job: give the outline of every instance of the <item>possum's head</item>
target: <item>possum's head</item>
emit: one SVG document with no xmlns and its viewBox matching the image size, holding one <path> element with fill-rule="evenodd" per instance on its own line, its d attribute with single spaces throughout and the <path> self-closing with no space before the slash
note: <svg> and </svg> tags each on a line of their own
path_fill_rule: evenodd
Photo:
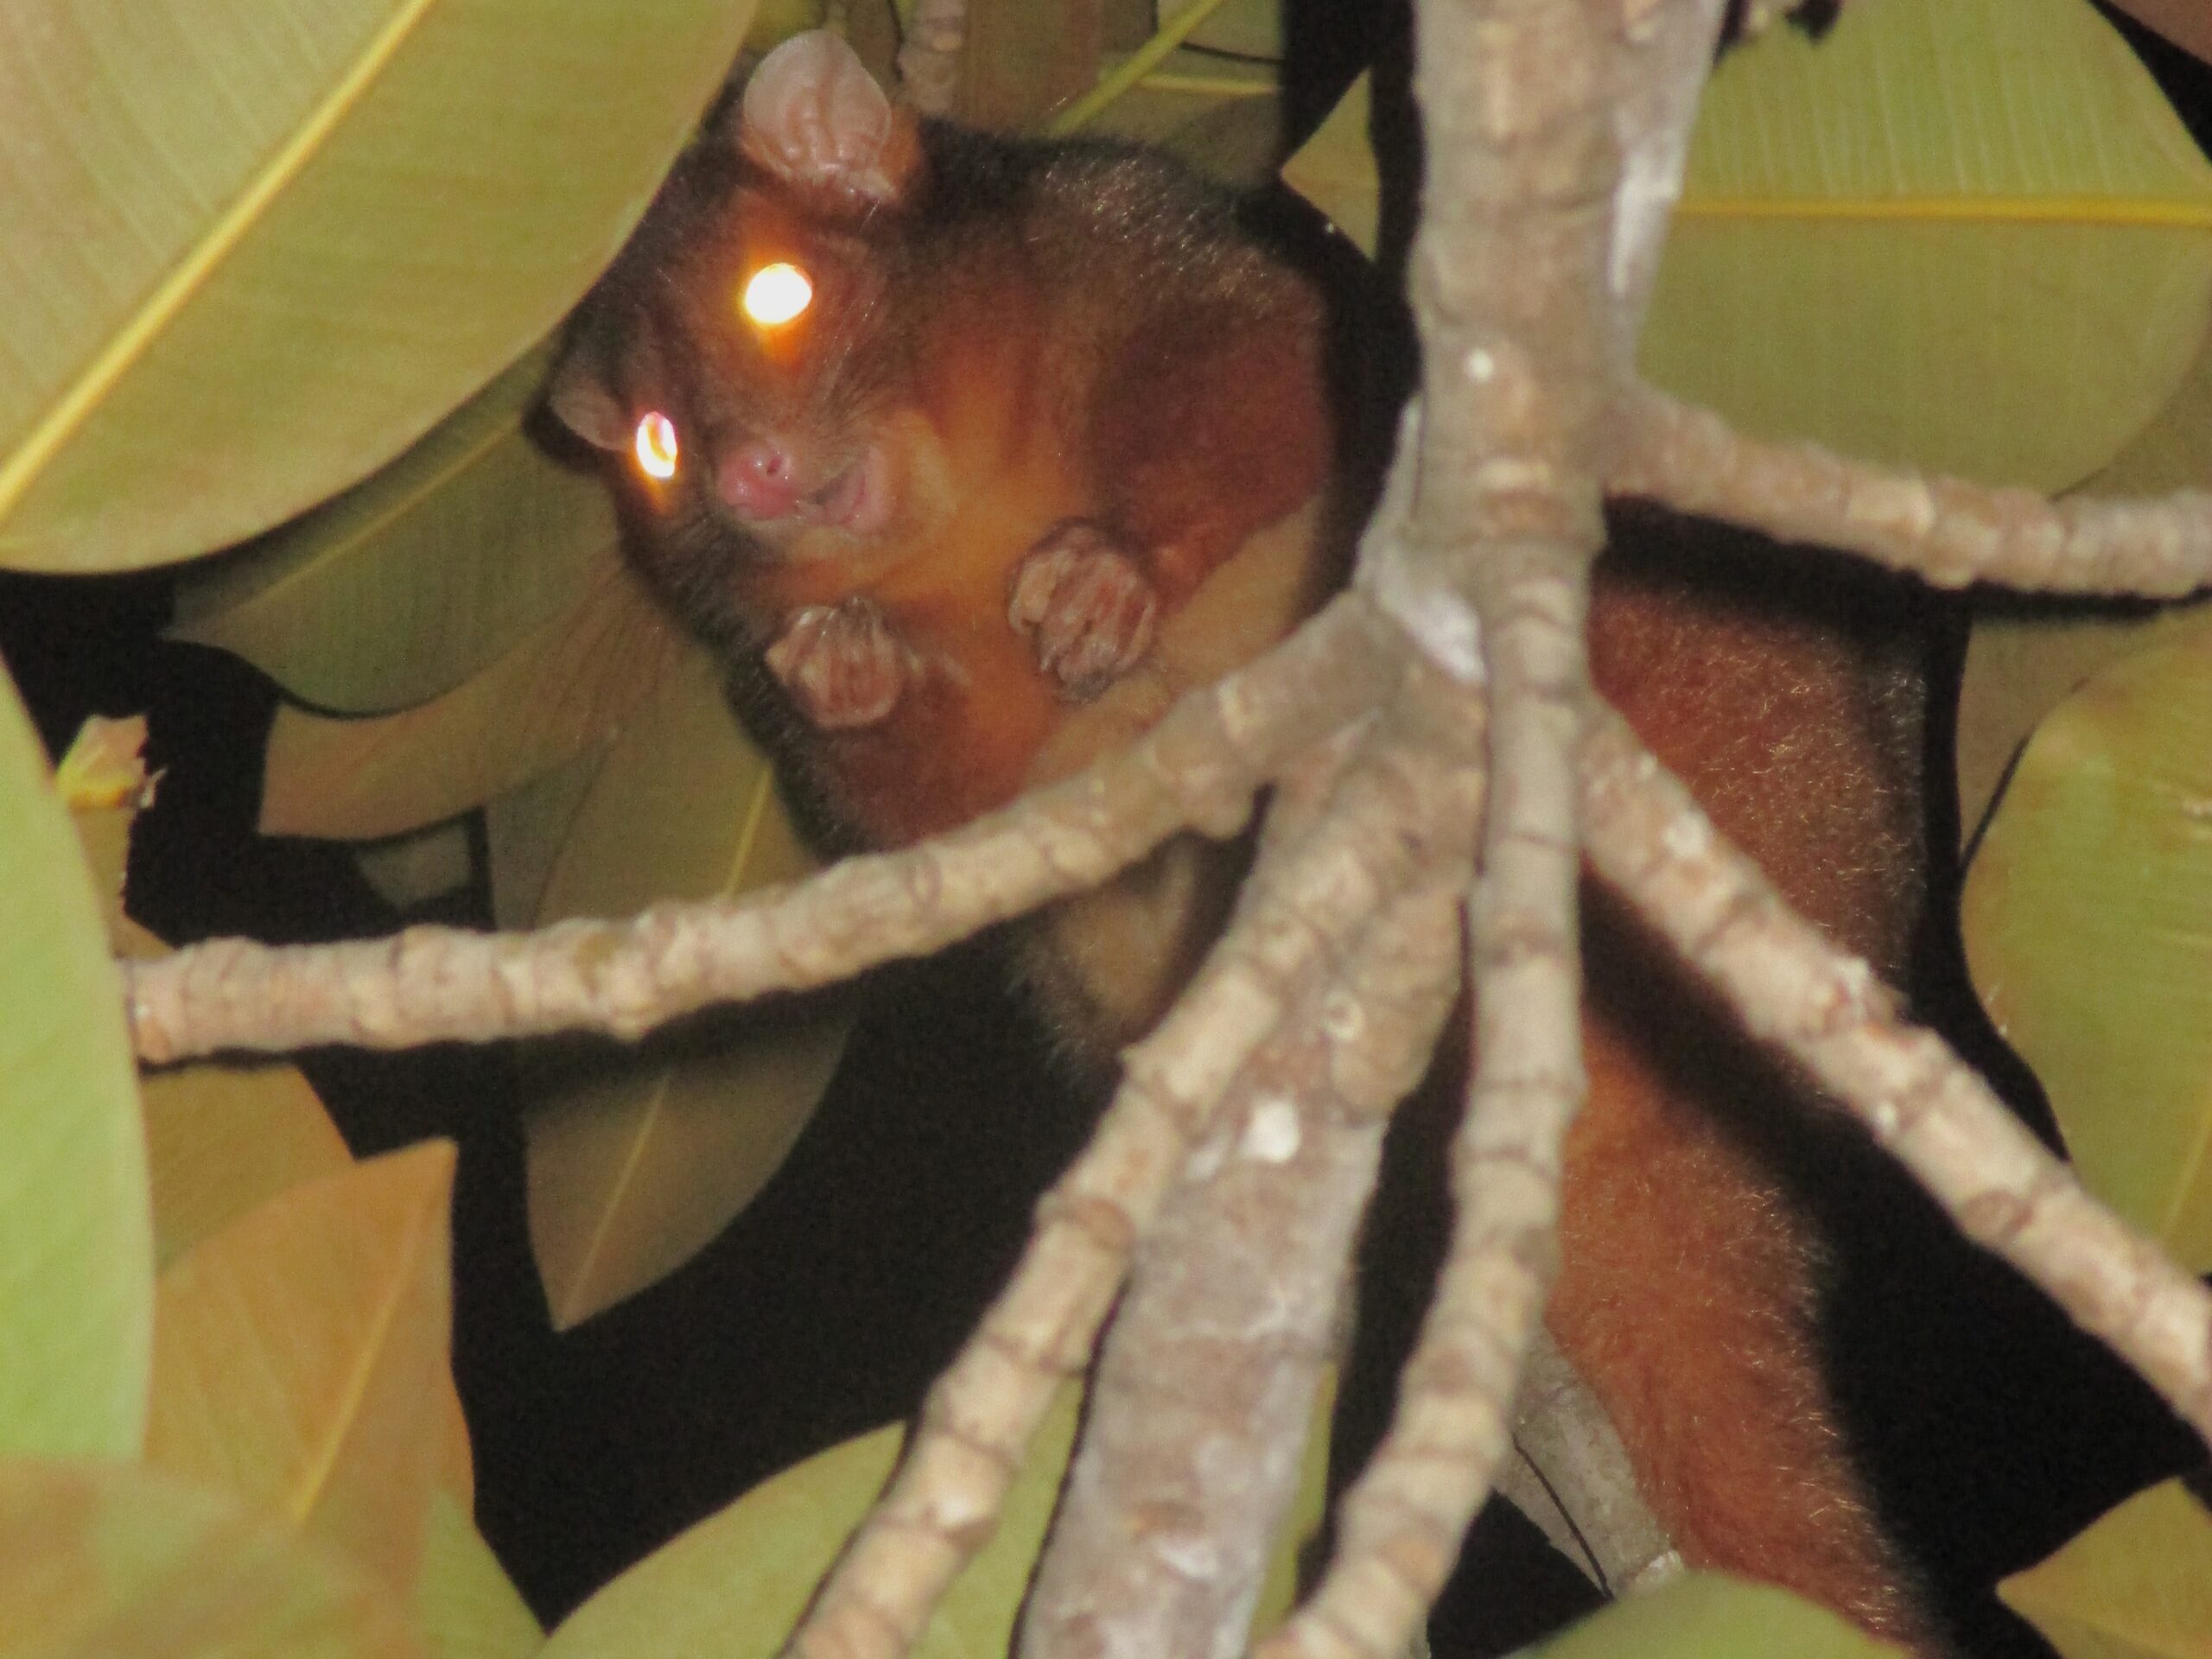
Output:
<svg viewBox="0 0 2212 1659">
<path fill-rule="evenodd" d="M 858 539 L 897 534 L 926 463 L 899 434 L 915 424 L 912 302 L 904 296 L 927 172 L 916 117 L 887 99 L 842 40 L 817 31 L 795 37 L 768 54 L 753 74 L 731 122 L 702 139 L 677 168 L 632 244 L 579 315 L 550 395 L 553 411 L 589 442 L 627 458 L 651 503 L 673 518 L 733 531 L 757 550 L 798 557 L 835 555 Z"/>
</svg>

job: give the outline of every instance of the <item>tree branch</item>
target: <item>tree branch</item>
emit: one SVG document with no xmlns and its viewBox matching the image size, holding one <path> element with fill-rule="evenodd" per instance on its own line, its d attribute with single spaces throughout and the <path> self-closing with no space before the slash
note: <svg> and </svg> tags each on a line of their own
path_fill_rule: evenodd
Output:
<svg viewBox="0 0 2212 1659">
<path fill-rule="evenodd" d="M 963 829 L 905 851 L 849 858 L 802 883 L 767 888 L 737 899 L 658 906 L 627 922 L 571 921 L 531 934 L 504 935 L 421 926 L 382 941 L 273 948 L 240 940 L 214 940 L 152 962 L 124 963 L 127 1012 L 138 1057 L 155 1065 L 228 1049 L 283 1051 L 334 1042 L 388 1049 L 443 1040 L 484 1041 L 576 1028 L 632 1037 L 707 1005 L 830 983 L 888 960 L 926 955 L 992 924 L 1106 880 L 1186 827 L 1218 837 L 1242 826 L 1254 791 L 1299 748 L 1375 706 L 1399 667 L 1396 636 L 1356 594 L 1335 602 L 1274 652 L 1210 689 L 1188 695 L 1135 747 Z"/>
<path fill-rule="evenodd" d="M 1615 715 L 1599 714 L 1583 753 L 1586 818 L 1592 860 L 1726 997 L 1755 1035 L 1783 1046 L 1840 1098 L 1942 1203 L 1967 1236 L 2011 1261 L 2083 1326 L 2123 1355 L 2202 1436 L 2212 1441 L 2212 1294 L 2094 1199 L 2013 1118 L 1980 1079 L 1935 1035 L 1900 1019 L 1891 995 L 1862 961 L 1841 954 L 1786 905 L 1755 865 L 1726 842 L 1688 793 Z"/>
<path fill-rule="evenodd" d="M 1422 712 L 1402 696 L 1367 734 L 1310 835 L 1268 840 L 1229 929 L 1198 978 L 1158 1028 L 1128 1052 L 1122 1083 L 1089 1147 L 1040 1205 L 1039 1228 L 1014 1279 L 931 1395 L 900 1473 L 855 1539 L 785 1651 L 809 1659 L 891 1659 L 918 1638 L 944 1587 L 989 1535 L 1006 1491 L 1057 1382 L 1082 1367 L 1137 1243 L 1147 1234 L 1192 1147 L 1285 1022 L 1307 976 L 1325 972 L 1370 924 L 1376 911 L 1411 880 L 1464 804 L 1451 778 L 1422 763 Z"/>
<path fill-rule="evenodd" d="M 2212 582 L 2212 493 L 2192 492 L 2145 500 L 2049 499 L 2031 491 L 1986 486 L 1873 465 L 1807 443 L 1763 442 L 1737 431 L 1717 415 L 1641 386 L 1621 403 L 1620 448 L 1606 481 L 1611 493 L 1649 497 L 1676 509 L 1752 527 L 1772 537 L 1854 552 L 1947 588 L 1985 581 L 2026 591 L 2177 597 Z"/>
<path fill-rule="evenodd" d="M 1094 1381 L 1090 1420 L 1032 1595 L 1019 1649 L 1026 1659 L 1070 1659 L 1101 1652 L 1171 1654 L 1230 1659 L 1243 1650 L 1274 1541 L 1294 1495 L 1358 1217 L 1372 1187 L 1390 1109 L 1418 1080 L 1458 987 L 1459 895 L 1471 851 L 1472 812 L 1468 813 L 1460 859 L 1436 858 L 1417 887 L 1373 914 L 1342 977 L 1316 978 L 1185 1164 L 1185 1175 L 1149 1237 Z"/>
</svg>

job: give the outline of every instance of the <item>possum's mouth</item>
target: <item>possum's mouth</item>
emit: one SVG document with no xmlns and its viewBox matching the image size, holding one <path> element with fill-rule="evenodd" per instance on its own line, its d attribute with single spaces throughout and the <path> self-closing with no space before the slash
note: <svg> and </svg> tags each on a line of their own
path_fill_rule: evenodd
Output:
<svg viewBox="0 0 2212 1659">
<path fill-rule="evenodd" d="M 890 518 L 891 493 L 881 447 L 873 443 L 865 446 L 853 461 L 820 488 L 802 499 L 798 516 L 811 522 L 832 525 L 859 534 L 871 534 L 883 528 Z"/>
</svg>

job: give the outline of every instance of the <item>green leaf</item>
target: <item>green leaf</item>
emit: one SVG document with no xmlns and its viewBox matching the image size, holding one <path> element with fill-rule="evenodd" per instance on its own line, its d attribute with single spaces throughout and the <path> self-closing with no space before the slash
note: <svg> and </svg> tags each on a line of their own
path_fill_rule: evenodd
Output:
<svg viewBox="0 0 2212 1659">
<path fill-rule="evenodd" d="M 415 1599 L 416 1622 L 431 1659 L 521 1659 L 537 1651 L 545 1640 L 538 1624 L 498 1560 L 461 1504 L 451 1496 L 441 1491 L 432 1499 L 423 1568 Z"/>
<path fill-rule="evenodd" d="M 1778 1587 L 1698 1572 L 1612 1605 L 1530 1650 L 1532 1659 L 1895 1659 L 1901 1650 L 1867 1636 L 1836 1615 Z"/>
<path fill-rule="evenodd" d="M 1179 48 L 1163 60 L 1156 70 L 1109 105 L 1084 130 L 1161 147 L 1202 175 L 1234 190 L 1267 188 L 1281 162 L 1282 113 L 1274 64 Z"/>
<path fill-rule="evenodd" d="M 670 626 L 620 563 L 610 557 L 596 568 L 569 608 L 511 647 L 494 664 L 445 696 L 403 714 L 368 719 L 331 719 L 289 705 L 280 707 L 266 751 L 262 832 L 364 840 L 402 834 L 455 817 L 613 741 L 654 690 L 678 645 Z"/>
<path fill-rule="evenodd" d="M 499 928 L 513 930 L 531 927 L 540 912 L 546 889 L 569 832 L 605 760 L 605 751 L 590 753 L 487 803 L 484 810 L 487 867 L 493 918 Z"/>
<path fill-rule="evenodd" d="M 176 636 L 232 651 L 270 675 L 296 700 L 332 712 L 364 715 L 405 708 L 449 691 L 576 599 L 592 568 L 616 549 L 619 534 L 607 488 L 594 476 L 556 464 L 524 435 L 524 421 L 543 391 L 548 353 L 524 358 L 391 464 L 352 490 L 245 547 L 196 567 L 178 584 Z"/>
<path fill-rule="evenodd" d="M 2103 671 L 2056 709 L 2029 742 L 1982 839 L 1962 894 L 1962 922 L 1971 972 L 1993 1021 L 2042 1079 L 2081 1177 L 2107 1203 L 2155 1236 L 2193 1273 L 2212 1268 L 2212 614 L 2198 613 L 2160 645 Z"/>
<path fill-rule="evenodd" d="M 475 874 L 470 827 L 466 820 L 456 817 L 394 837 L 359 844 L 354 849 L 354 861 L 364 879 L 388 905 L 403 912 L 456 893 L 466 887 Z"/>
<path fill-rule="evenodd" d="M 1661 385 L 1726 410 L 1755 434 L 1813 436 L 1861 454 L 2049 489 L 2077 481 L 2103 462 L 2168 400 L 2202 340 L 2212 302 L 2212 172 L 2151 78 L 2114 31 L 2079 0 L 1896 0 L 1848 9 L 1830 37 L 1818 43 L 1783 29 L 1716 70 L 1690 156 L 1684 208 L 1671 234 L 1642 355 L 1643 367 Z"/>
<path fill-rule="evenodd" d="M 346 1170 L 353 1163 L 342 1138 L 304 1076 L 293 1065 L 200 1063 L 155 1072 L 143 1084 L 144 1116 L 149 1159 L 157 1260 L 163 1267 L 267 1200 L 292 1187 Z"/>
<path fill-rule="evenodd" d="M 9 259 L 0 268 L 0 564 L 43 570 L 123 569 L 187 556 L 257 532 L 323 499 L 391 457 L 549 330 L 610 259 L 719 81 L 750 19 L 750 0 L 661 0 L 650 11 L 573 0 L 326 0 L 276 8 L 251 0 L 16 0 L 0 14 L 0 173 L 9 179 Z"/>
<path fill-rule="evenodd" d="M 556 1629 L 543 1651 L 547 1659 L 762 1659 L 778 1650 L 834 1558 L 892 1472 L 905 1433 L 894 1425 L 832 1448 L 772 1478 L 628 1570 L 582 1605 Z M 1081 1391 L 1071 1384 L 1062 1389 L 1031 1448 L 993 1539 L 954 1584 L 916 1651 L 916 1659 L 999 1659 L 1007 1653 L 1016 1613 L 1055 1503 L 1073 1440 Z"/>
<path fill-rule="evenodd" d="M 2040 1563 L 2000 1582 L 1997 1591 L 2005 1604 L 2035 1625 L 2064 1659 L 2212 1659 L 2212 1516 L 2181 1481 L 2170 1480 L 2128 1499 Z"/>
<path fill-rule="evenodd" d="M 566 1329 L 672 1271 L 719 1234 L 781 1165 L 819 1101 L 842 1053 L 851 1019 L 842 999 L 810 999 L 723 1012 L 635 1047 L 558 1048 L 534 1069 L 550 1084 L 525 1122 L 531 1236 L 556 1328 Z M 718 897 L 804 875 L 813 865 L 791 831 L 766 762 L 740 733 L 707 659 L 690 658 L 606 758 L 575 817 L 536 919 L 540 925 L 575 915 L 627 915 L 658 899 Z"/>
<path fill-rule="evenodd" d="M 389 1154 L 284 1192 L 191 1250 L 162 1274 L 148 1461 L 181 1475 L 234 1487 L 296 1524 L 310 1528 L 401 1590 L 415 1583 L 444 1441 L 424 1429 L 444 1412 L 450 1302 L 447 1216 L 454 1160 L 451 1143 L 438 1141 Z"/>
<path fill-rule="evenodd" d="M 409 1659 L 422 1653 L 386 1593 L 361 1570 L 281 1524 L 250 1513 L 228 1495 L 202 1490 L 144 1466 L 0 1463 L 0 1659 Z"/>
<path fill-rule="evenodd" d="M 1279 0 L 1224 0 L 1189 38 L 1191 45 L 1215 53 L 1277 62 L 1284 57 L 1283 10 Z M 1189 9 L 1189 0 L 1180 3 L 1167 0 L 1159 9 L 1163 27 Z"/>
<path fill-rule="evenodd" d="M 1371 78 L 1364 73 L 1355 80 L 1325 121 L 1283 166 L 1281 176 L 1288 185 L 1325 213 L 1343 233 L 1371 256 L 1376 252 L 1380 206 L 1380 182 L 1369 137 L 1372 112 Z"/>
<path fill-rule="evenodd" d="M 0 906 L 0 1457 L 131 1457 L 143 1435 L 154 1319 L 151 1223 L 132 1053 L 122 1016 L 122 994 L 99 906 L 69 817 L 53 785 L 41 748 L 4 675 L 0 675 L 0 871 L 5 871 L 7 899 Z"/>
<path fill-rule="evenodd" d="M 578 1608 L 555 1632 L 544 1650 L 547 1659 L 760 1659 L 779 1650 L 828 1568 L 889 1477 L 901 1450 L 904 1430 L 894 1425 L 834 1447 L 772 1478 L 630 1569 Z M 954 1582 L 914 1651 L 915 1659 L 1000 1659 L 1008 1651 L 1015 1618 L 1059 1494 L 1074 1440 L 1083 1394 L 1072 1382 L 1059 1389 L 1035 1436 L 991 1541 Z M 1324 1388 L 1297 1508 L 1277 1548 L 1255 1629 L 1263 1630 L 1287 1601 L 1291 1558 L 1319 1524 L 1327 1459 L 1326 1415 L 1332 1392 Z M 1859 1649 L 1837 1649 L 1833 1659 L 1862 1659 Z M 1807 1659 L 1832 1659 L 1824 1649 Z"/>
<path fill-rule="evenodd" d="M 1253 1616 L 1252 1634 L 1255 1641 L 1272 1632 L 1292 1612 L 1299 1595 L 1300 1565 L 1310 1545 L 1319 1535 L 1327 1518 L 1331 1431 L 1337 1401 L 1338 1378 L 1333 1366 L 1325 1370 L 1313 1411 L 1298 1488 L 1271 1560 Z"/>
<path fill-rule="evenodd" d="M 85 721 L 55 769 L 55 786 L 69 811 L 110 931 L 110 944 L 118 954 L 124 949 L 123 907 L 130 838 L 137 813 L 151 803 L 155 787 L 148 779 L 143 756 L 148 723 L 142 715 L 115 721 L 94 715 Z"/>
<path fill-rule="evenodd" d="M 1988 480 L 2054 488 L 2075 482 L 2103 463 L 2166 402 L 2196 352 L 2212 308 L 2212 173 L 2149 76 L 2114 32 L 2079 0 L 1886 0 L 1849 8 L 1822 41 L 1777 29 L 1719 65 L 1705 103 L 1640 353 L 1642 370 L 1662 387 L 1715 408 L 1756 435 L 1811 438 L 1856 453 Z M 1375 175 L 1350 176 L 1354 123 L 1344 111 L 1285 173 L 1350 233 L 1373 235 Z"/>
<path fill-rule="evenodd" d="M 2196 606 L 2011 601 L 1985 599 L 1974 620 L 1959 695 L 1955 753 L 1961 833 L 1970 843 L 1986 816 L 2003 776 L 2027 738 L 2063 697 L 2105 665 L 2163 640 L 2188 620 Z M 2212 485 L 2212 341 L 2194 361 L 2175 397 L 2108 464 L 2082 483 L 2081 493 L 2099 497 L 2154 495 Z"/>
</svg>

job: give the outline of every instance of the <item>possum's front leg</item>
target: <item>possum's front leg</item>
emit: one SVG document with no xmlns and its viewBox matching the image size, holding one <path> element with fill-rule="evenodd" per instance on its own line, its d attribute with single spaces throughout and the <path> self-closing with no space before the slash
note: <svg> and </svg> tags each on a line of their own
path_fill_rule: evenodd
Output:
<svg viewBox="0 0 2212 1659">
<path fill-rule="evenodd" d="M 879 724 L 891 715 L 919 669 L 918 658 L 893 630 L 880 606 L 864 595 L 854 595 L 834 606 L 809 606 L 791 613 L 764 655 L 767 668 L 790 696 L 801 715 L 819 730 L 850 730 Z"/>
<path fill-rule="evenodd" d="M 1159 595 L 1139 563 L 1107 531 L 1084 520 L 1071 520 L 1046 533 L 1016 567 L 1009 588 L 1008 620 L 1017 632 L 1031 639 L 1040 671 L 1057 682 L 1063 697 L 1077 702 L 1094 698 L 1142 658 L 1151 644 L 1159 610 Z"/>
</svg>

